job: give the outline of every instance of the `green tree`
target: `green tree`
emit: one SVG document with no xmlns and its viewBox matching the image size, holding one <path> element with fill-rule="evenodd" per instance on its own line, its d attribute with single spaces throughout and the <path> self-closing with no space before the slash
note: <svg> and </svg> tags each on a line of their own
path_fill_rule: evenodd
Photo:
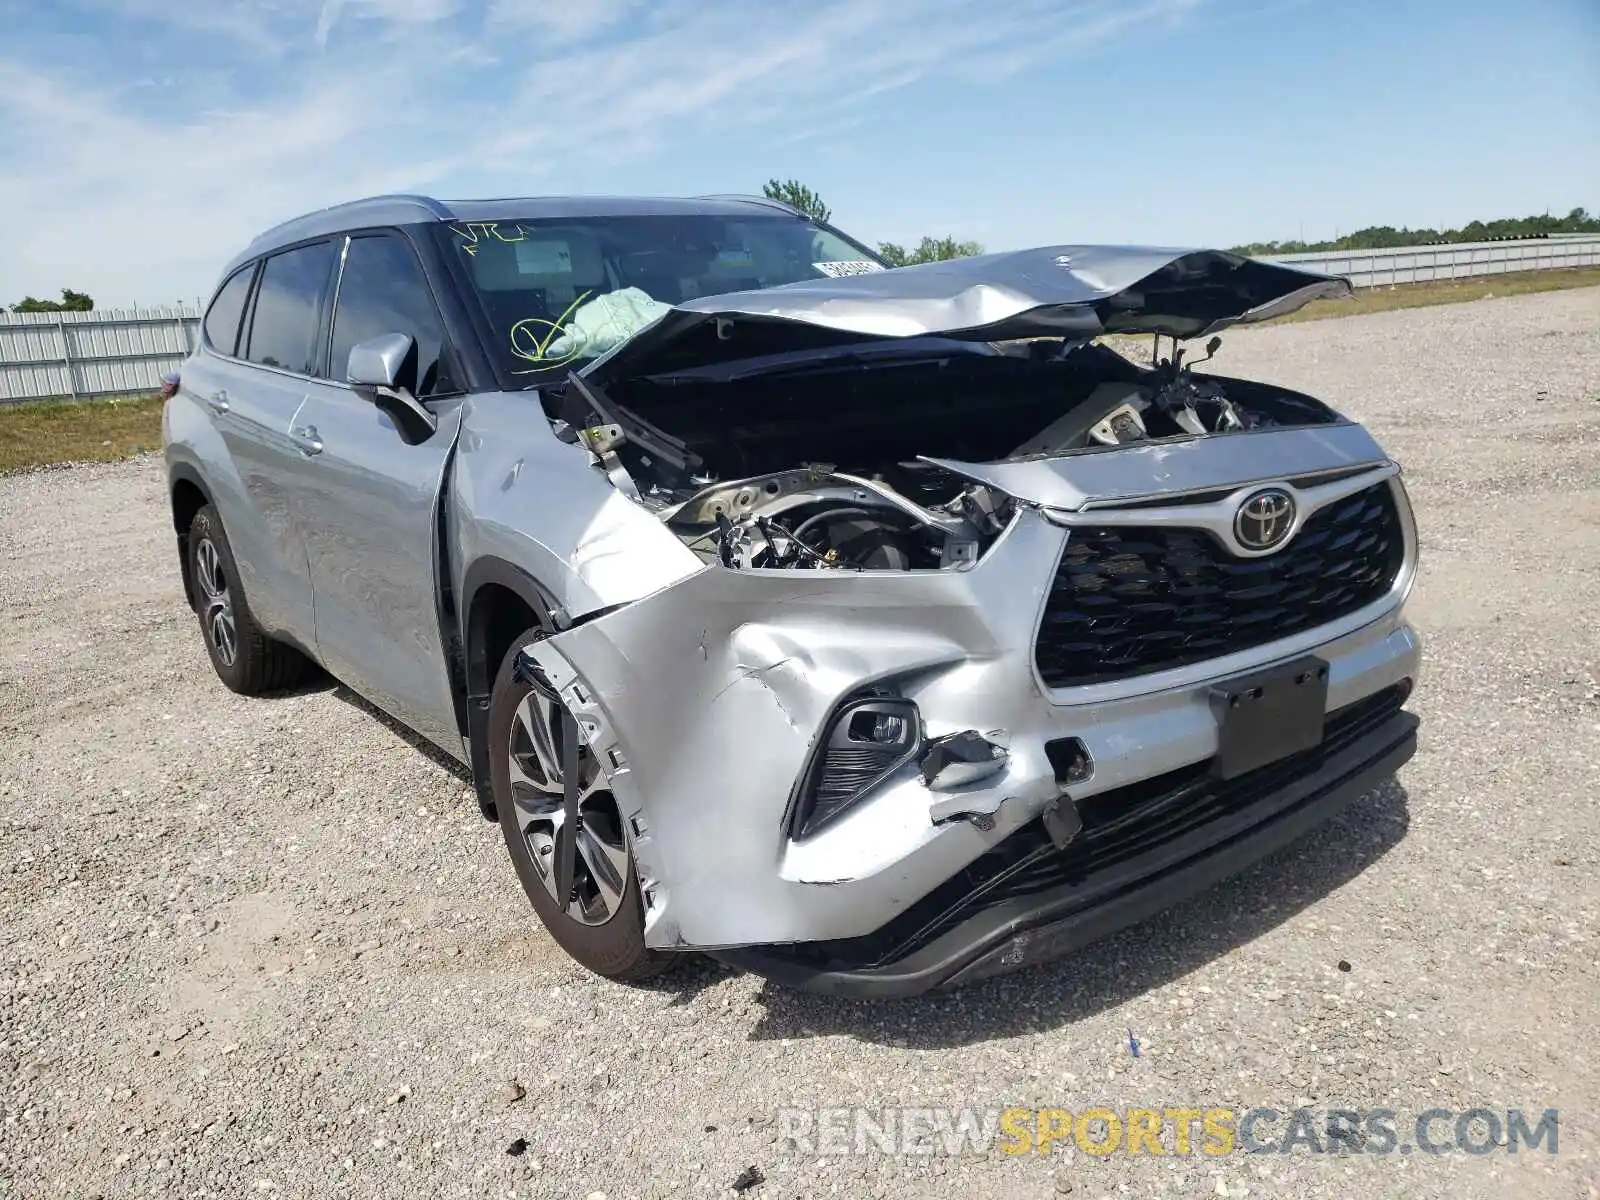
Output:
<svg viewBox="0 0 1600 1200">
<path fill-rule="evenodd" d="M 1234 248 L 1236 253 L 1254 256 L 1267 256 L 1320 251 L 1378 249 L 1430 244 L 1473 242 L 1499 238 L 1512 238 L 1600 232 L 1600 219 L 1592 216 L 1580 205 L 1563 217 L 1541 214 L 1520 218 L 1501 218 L 1488 221 L 1475 220 L 1457 229 L 1412 228 L 1384 226 L 1367 227 L 1328 241 L 1313 242 L 1291 241 L 1254 243 Z"/>
<path fill-rule="evenodd" d="M 780 181 L 773 177 L 763 187 L 763 193 L 767 198 L 784 203 L 819 222 L 826 222 L 831 214 L 831 210 L 816 193 L 796 180 Z"/>
<path fill-rule="evenodd" d="M 936 239 L 925 235 L 916 247 L 909 251 L 901 245 L 885 242 L 878 245 L 879 256 L 891 265 L 898 267 L 979 255 L 983 253 L 983 247 L 975 241 L 958 241 L 949 236 Z"/>
<path fill-rule="evenodd" d="M 13 311 L 19 313 L 70 312 L 83 311 L 91 311 L 94 307 L 94 301 L 88 294 L 63 288 L 61 301 L 36 299 L 30 295 L 20 302 L 11 306 Z"/>
</svg>

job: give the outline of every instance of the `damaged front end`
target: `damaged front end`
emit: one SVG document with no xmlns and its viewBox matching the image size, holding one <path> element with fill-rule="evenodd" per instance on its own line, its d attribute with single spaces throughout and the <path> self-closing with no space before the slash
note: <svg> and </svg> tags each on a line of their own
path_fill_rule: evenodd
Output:
<svg viewBox="0 0 1600 1200">
<path fill-rule="evenodd" d="M 587 445 L 618 488 L 653 512 L 706 561 L 737 568 L 844 569 L 944 569 L 972 564 L 1005 526 L 1019 498 L 1061 506 L 1060 483 L 1041 496 L 1020 495 L 1012 482 L 1047 473 L 1073 480 L 1068 458 L 1211 435 L 1342 423 L 1342 417 L 1311 397 L 1257 383 L 1194 374 L 1176 340 L 1264 318 L 1349 288 L 1341 281 L 1214 252 L 1056 247 L 714 297 L 679 307 L 551 393 L 552 414 L 564 436 Z M 1174 351 L 1148 370 L 1093 341 L 1103 333 L 1169 335 Z"/>
<path fill-rule="evenodd" d="M 1417 672 L 1417 640 L 1399 614 L 1415 568 L 1415 531 L 1397 468 L 1368 434 L 1312 397 L 1267 385 L 1192 373 L 1177 342 L 1346 290 L 1341 282 L 1216 253 L 1060 247 L 700 300 L 674 311 L 546 397 L 558 435 L 589 450 L 596 468 L 703 560 L 702 570 L 524 648 L 525 663 L 562 696 L 606 772 L 629 831 L 651 947 L 703 949 L 803 986 L 867 994 L 908 993 L 1020 964 L 1131 920 L 1286 840 L 1410 755 L 1412 719 L 1398 709 Z M 1292 755 L 1261 758 L 1265 726 L 1221 713 L 1218 695 L 1279 701 L 1294 687 Z M 1154 332 L 1174 338 L 1170 356 L 1145 369 L 1093 341 L 1105 332 Z M 1278 672 L 1228 694 L 1226 680 Z"/>
</svg>

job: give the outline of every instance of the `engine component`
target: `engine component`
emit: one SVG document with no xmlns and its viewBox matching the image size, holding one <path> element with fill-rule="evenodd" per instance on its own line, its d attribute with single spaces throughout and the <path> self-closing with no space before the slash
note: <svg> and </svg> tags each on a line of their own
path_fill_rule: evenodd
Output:
<svg viewBox="0 0 1600 1200">
<path fill-rule="evenodd" d="M 1146 439 L 1150 436 L 1137 407 L 1130 402 L 1120 405 L 1089 429 L 1088 436 L 1094 441 L 1107 445 L 1118 445 Z"/>
<path fill-rule="evenodd" d="M 725 513 L 719 512 L 716 517 L 718 553 L 723 567 L 733 567 L 737 565 L 746 565 L 741 562 L 745 551 L 744 541 Z"/>
<path fill-rule="evenodd" d="M 827 548 L 826 554 L 842 565 L 871 570 L 907 570 L 912 566 L 912 555 L 908 540 L 902 532 L 863 510 L 842 509 L 822 512 L 812 517 L 795 530 L 796 539 L 803 539 L 804 532 L 821 527 Z"/>
<path fill-rule="evenodd" d="M 1197 382 L 1192 375 L 1182 372 L 1155 393 L 1151 406 L 1171 418 L 1182 431 L 1197 435 L 1228 432 L 1249 427 L 1237 408 L 1226 396 L 1219 385 L 1209 380 Z"/>
<path fill-rule="evenodd" d="M 731 522 L 725 514 L 718 514 L 715 536 L 722 565 L 737 569 L 764 568 L 842 568 L 862 570 L 909 570 L 914 564 L 909 534 L 862 509 L 843 507 L 820 511 L 792 529 L 762 514 Z"/>
<path fill-rule="evenodd" d="M 1107 382 L 1097 386 L 1081 404 L 1074 405 L 1063 415 L 1015 449 L 1009 457 L 1016 458 L 1039 454 L 1055 454 L 1082 448 L 1090 438 L 1109 444 L 1118 444 L 1119 438 L 1111 435 L 1109 422 L 1120 413 L 1131 413 L 1131 425 L 1142 431 L 1143 425 L 1137 414 L 1148 404 L 1149 390 L 1137 383 Z M 1125 429 L 1130 423 L 1125 418 L 1121 424 Z M 1119 440 L 1133 440 L 1131 435 Z"/>
<path fill-rule="evenodd" d="M 809 567 L 829 568 L 842 565 L 833 554 L 820 552 L 799 539 L 784 527 L 764 516 L 748 516 L 733 522 L 725 513 L 718 513 L 714 532 L 705 536 L 716 538 L 718 558 L 723 566 L 736 569 Z"/>
<path fill-rule="evenodd" d="M 557 433 L 582 442 L 616 487 L 656 515 L 703 559 L 737 569 L 949 570 L 972 565 L 1009 524 L 1022 501 L 962 464 L 994 463 L 1285 424 L 1319 423 L 1332 415 L 1311 399 L 1244 381 L 1192 374 L 1181 347 L 1146 370 L 1104 345 L 1072 345 L 1014 355 L 911 355 L 865 372 L 842 364 L 715 380 L 664 378 L 629 383 L 624 405 L 576 380 L 567 388 L 571 417 L 557 421 Z M 951 457 L 923 456 L 916 448 L 925 424 L 930 435 L 962 451 Z M 645 410 L 677 432 L 669 434 L 638 414 Z M 1022 433 L 1045 422 L 1043 429 L 1019 443 Z M 850 407 L 857 395 L 873 403 Z"/>
<path fill-rule="evenodd" d="M 972 526 L 982 534 L 999 535 L 1015 509 L 1010 498 L 990 488 L 981 486 L 969 486 L 962 491 L 951 507 L 963 513 Z"/>
<path fill-rule="evenodd" d="M 659 514 L 662 520 L 674 525 L 701 526 L 714 524 L 721 513 L 735 520 L 750 515 L 759 507 L 767 508 L 775 517 L 781 509 L 771 509 L 774 502 L 815 488 L 832 475 L 832 465 L 810 464 L 798 469 L 728 481 L 696 480 L 702 487 L 691 496 Z"/>
<path fill-rule="evenodd" d="M 658 517 L 681 533 L 690 546 L 708 553 L 713 544 L 718 561 L 730 568 L 845 568 L 861 570 L 903 570 L 966 565 L 975 562 L 982 544 L 1002 530 L 1011 513 L 1011 501 L 1001 493 L 949 477 L 950 499 L 931 506 L 916 503 L 883 481 L 845 474 L 815 463 L 795 470 L 725 482 L 697 479 L 698 491 L 656 509 Z M 913 464 L 937 475 L 937 469 Z"/>
</svg>

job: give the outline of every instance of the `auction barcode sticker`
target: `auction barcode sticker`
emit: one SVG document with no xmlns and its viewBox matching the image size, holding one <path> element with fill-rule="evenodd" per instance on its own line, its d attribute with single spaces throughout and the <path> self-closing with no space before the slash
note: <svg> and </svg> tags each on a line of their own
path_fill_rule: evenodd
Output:
<svg viewBox="0 0 1600 1200">
<path fill-rule="evenodd" d="M 815 262 L 813 265 L 816 270 L 827 276 L 834 278 L 879 272 L 885 269 L 883 265 L 869 260 L 844 260 L 838 261 Z"/>
</svg>

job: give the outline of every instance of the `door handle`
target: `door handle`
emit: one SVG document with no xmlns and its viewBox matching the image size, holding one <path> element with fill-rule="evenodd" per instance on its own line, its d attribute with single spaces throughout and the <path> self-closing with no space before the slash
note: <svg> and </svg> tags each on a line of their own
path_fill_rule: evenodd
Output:
<svg viewBox="0 0 1600 1200">
<path fill-rule="evenodd" d="M 317 430 L 314 425 L 294 427 L 291 431 L 291 438 L 304 455 L 311 456 L 321 453 L 324 447 Z"/>
<path fill-rule="evenodd" d="M 206 397 L 207 404 L 216 412 L 220 414 L 229 412 L 230 407 L 226 390 L 220 390 Z"/>
</svg>

